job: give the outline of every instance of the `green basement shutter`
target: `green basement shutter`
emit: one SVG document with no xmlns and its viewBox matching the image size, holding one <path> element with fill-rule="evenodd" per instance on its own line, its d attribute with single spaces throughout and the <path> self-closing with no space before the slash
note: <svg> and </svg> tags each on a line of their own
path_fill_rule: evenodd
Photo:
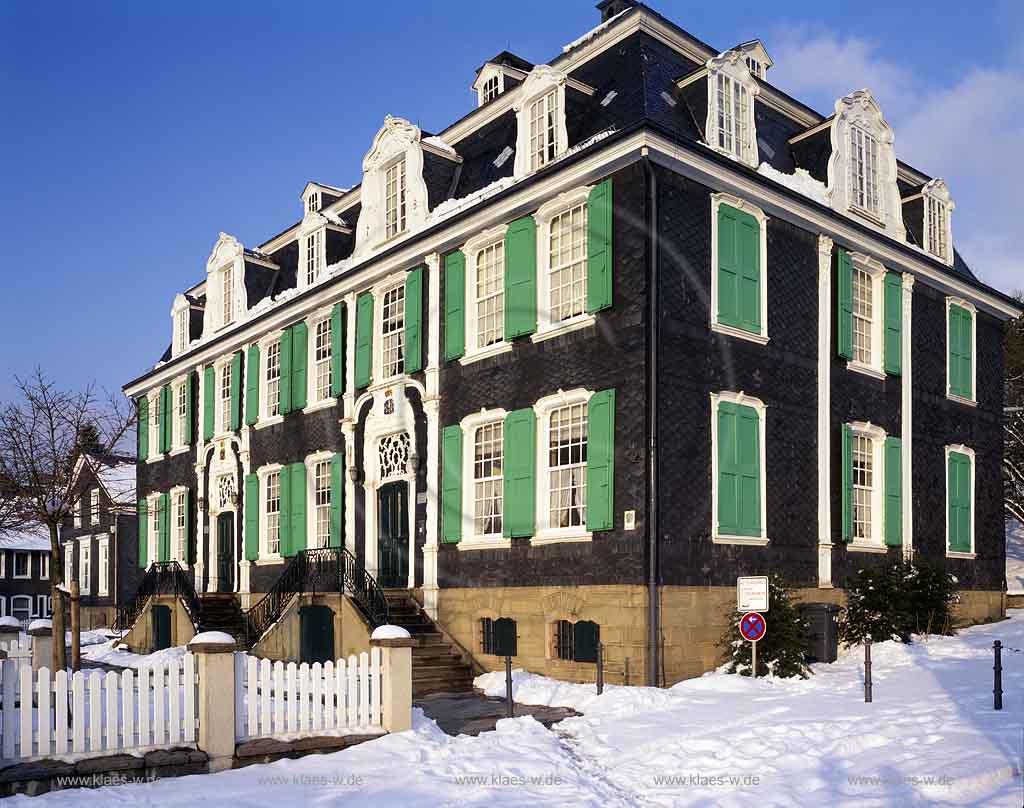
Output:
<svg viewBox="0 0 1024 808">
<path fill-rule="evenodd" d="M 537 325 L 536 275 L 536 224 L 532 216 L 527 216 L 509 223 L 504 240 L 505 256 L 505 339 L 510 340 L 535 332 Z"/>
<path fill-rule="evenodd" d="M 615 424 L 615 389 L 596 392 L 590 399 L 588 405 L 587 472 L 586 493 L 587 515 L 587 530 L 592 531 L 611 530 L 614 525 L 614 446 Z"/>
<path fill-rule="evenodd" d="M 289 542 L 289 555 L 293 555 L 306 548 L 307 476 L 305 464 L 301 462 L 289 465 L 291 496 L 289 517 L 291 524 Z"/>
<path fill-rule="evenodd" d="M 331 547 L 341 547 L 344 543 L 345 488 L 344 481 L 344 452 L 338 452 L 331 457 L 330 478 L 330 519 L 329 534 Z"/>
<path fill-rule="evenodd" d="M 948 551 L 967 553 L 971 552 L 971 507 L 970 472 L 971 458 L 960 452 L 950 452 L 948 462 Z"/>
<path fill-rule="evenodd" d="M 243 356 L 241 350 L 233 355 L 231 363 L 230 396 L 230 429 L 233 431 L 239 431 L 241 424 L 241 402 L 242 360 Z"/>
<path fill-rule="evenodd" d="M 308 360 L 308 327 L 305 322 L 300 322 L 291 327 L 292 341 L 291 347 L 292 358 L 291 411 L 302 410 L 308 404 L 308 378 L 307 374 Z"/>
<path fill-rule="evenodd" d="M 404 359 L 405 373 L 414 373 L 422 370 L 423 364 L 422 335 L 423 267 L 419 266 L 412 270 L 407 276 L 405 286 Z"/>
<path fill-rule="evenodd" d="M 280 369 L 279 389 L 280 403 L 279 411 L 282 415 L 291 412 L 293 408 L 292 393 L 293 382 L 292 373 L 293 364 L 292 349 L 292 328 L 288 327 L 282 333 L 280 339 L 280 351 L 279 355 Z"/>
<path fill-rule="evenodd" d="M 195 437 L 194 421 L 195 409 L 196 372 L 189 372 L 186 378 L 185 385 L 186 385 L 185 398 L 186 408 L 184 430 L 184 441 L 187 446 L 193 444 Z"/>
<path fill-rule="evenodd" d="M 340 302 L 333 306 L 331 317 L 331 395 L 336 398 L 343 395 L 345 390 L 345 370 L 346 320 L 344 308 Z"/>
<path fill-rule="evenodd" d="M 148 456 L 149 446 L 149 403 L 148 396 L 144 395 L 138 399 L 137 406 L 137 420 L 138 433 L 137 440 L 138 460 L 145 461 Z"/>
<path fill-rule="evenodd" d="M 215 372 L 213 366 L 208 366 L 204 368 L 203 387 L 203 439 L 207 441 L 212 439 L 215 431 L 214 421 L 215 409 L 214 401 L 215 389 Z"/>
<path fill-rule="evenodd" d="M 372 349 L 373 311 L 374 303 L 372 293 L 366 292 L 357 297 L 356 325 L 355 386 L 359 389 L 367 387 L 372 379 Z"/>
<path fill-rule="evenodd" d="M 137 511 L 138 537 L 138 562 L 140 567 L 144 569 L 148 566 L 147 553 L 148 553 L 147 534 L 147 529 L 149 524 L 148 513 L 148 503 L 146 499 L 139 499 Z M 70 571 L 64 571 L 68 575 Z"/>
<path fill-rule="evenodd" d="M 719 531 L 721 535 L 761 536 L 761 516 L 760 440 L 759 417 L 757 411 L 750 407 L 722 401 L 718 407 L 717 423 L 718 459 L 718 515 Z"/>
<path fill-rule="evenodd" d="M 259 418 L 260 372 L 260 349 L 256 344 L 248 346 L 245 372 L 246 381 L 245 422 L 250 426 L 256 424 Z"/>
<path fill-rule="evenodd" d="M 193 521 L 191 510 L 191 501 L 192 497 L 191 490 L 186 488 L 183 492 L 184 526 L 184 563 L 189 564 L 194 563 Z"/>
<path fill-rule="evenodd" d="M 463 356 L 465 348 L 465 255 L 460 251 L 456 251 L 445 256 L 445 360 L 453 360 Z"/>
<path fill-rule="evenodd" d="M 170 385 L 162 387 L 160 395 L 161 413 L 160 435 L 161 437 L 161 452 L 166 453 L 170 451 L 172 447 L 172 428 L 173 424 L 172 413 L 172 395 Z"/>
<path fill-rule="evenodd" d="M 169 494 L 165 492 L 160 495 L 159 504 L 160 513 L 158 545 L 159 560 L 162 562 L 170 561 L 170 513 Z"/>
<path fill-rule="evenodd" d="M 761 333 L 761 287 L 760 224 L 753 216 L 724 204 L 718 207 L 718 322 L 754 333 Z"/>
<path fill-rule="evenodd" d="M 245 527 L 244 549 L 246 560 L 253 561 L 259 558 L 259 529 L 260 525 L 259 478 L 257 474 L 253 473 L 246 476 L 244 493 Z"/>
<path fill-rule="evenodd" d="M 599 627 L 597 623 L 590 621 L 578 621 L 573 626 L 573 660 L 579 662 L 597 662 L 599 638 Z"/>
<path fill-rule="evenodd" d="M 901 375 L 902 335 L 902 285 L 901 276 L 894 272 L 886 272 L 884 280 L 884 368 L 886 373 L 893 375 Z"/>
<path fill-rule="evenodd" d="M 612 306 L 613 292 L 612 277 L 613 273 L 612 230 L 612 181 L 607 179 L 592 188 L 588 197 L 588 247 L 587 282 L 587 311 L 592 313 Z"/>
<path fill-rule="evenodd" d="M 837 260 L 837 337 L 838 355 L 852 361 L 853 355 L 853 274 L 852 260 L 847 250 L 839 249 Z"/>
<path fill-rule="evenodd" d="M 885 544 L 892 546 L 898 546 L 902 544 L 902 448 L 900 438 L 887 437 L 884 446 L 885 455 L 884 474 L 884 489 L 885 495 L 884 524 Z"/>
<path fill-rule="evenodd" d="M 442 436 L 442 541 L 448 543 L 458 543 L 462 537 L 462 454 L 463 434 L 460 426 L 454 425 L 443 428 Z"/>
<path fill-rule="evenodd" d="M 957 305 L 949 305 L 949 389 L 951 394 L 967 399 L 973 399 L 972 362 L 972 314 L 966 309 Z"/>
<path fill-rule="evenodd" d="M 841 534 L 843 540 L 849 542 L 853 537 L 853 470 L 852 449 L 853 437 L 851 427 L 847 424 L 843 424 L 841 430 L 842 497 L 841 524 Z"/>
<path fill-rule="evenodd" d="M 503 534 L 507 537 L 531 537 L 535 528 L 535 460 L 536 418 L 532 407 L 510 412 L 505 418 L 503 447 L 504 455 L 504 495 Z"/>
</svg>

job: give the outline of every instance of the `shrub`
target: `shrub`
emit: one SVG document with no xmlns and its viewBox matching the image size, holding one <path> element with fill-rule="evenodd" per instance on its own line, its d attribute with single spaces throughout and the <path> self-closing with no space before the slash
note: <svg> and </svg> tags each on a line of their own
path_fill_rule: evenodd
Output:
<svg viewBox="0 0 1024 808">
<path fill-rule="evenodd" d="M 765 638 L 758 642 L 757 657 L 757 676 L 771 675 L 782 678 L 796 677 L 807 678 L 812 671 L 806 662 L 807 639 L 809 630 L 809 623 L 802 618 L 792 590 L 777 574 L 769 578 L 769 611 L 764 614 L 767 624 Z M 729 611 L 729 625 L 719 643 L 725 648 L 727 659 L 726 673 L 751 676 L 751 643 L 742 637 L 739 631 L 741 614 Z"/>
</svg>

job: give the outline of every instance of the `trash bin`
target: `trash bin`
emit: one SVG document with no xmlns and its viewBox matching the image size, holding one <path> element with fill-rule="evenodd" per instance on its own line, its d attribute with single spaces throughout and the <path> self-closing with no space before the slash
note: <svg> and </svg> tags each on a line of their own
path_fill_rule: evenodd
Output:
<svg viewBox="0 0 1024 808">
<path fill-rule="evenodd" d="M 809 624 L 807 643 L 807 657 L 809 662 L 825 662 L 830 663 L 836 661 L 838 652 L 838 616 L 841 610 L 838 605 L 830 603 L 806 603 L 801 605 L 801 615 Z"/>
</svg>

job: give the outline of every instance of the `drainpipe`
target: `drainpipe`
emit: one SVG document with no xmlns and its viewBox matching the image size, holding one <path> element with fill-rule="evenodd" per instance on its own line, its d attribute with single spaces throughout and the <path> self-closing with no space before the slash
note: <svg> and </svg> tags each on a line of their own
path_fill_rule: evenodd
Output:
<svg viewBox="0 0 1024 808">
<path fill-rule="evenodd" d="M 658 479 L 659 459 L 658 434 L 658 387 L 660 312 L 659 279 L 658 200 L 657 179 L 645 147 L 642 160 L 648 197 L 645 214 L 645 222 L 647 227 L 648 325 L 647 331 L 649 348 L 647 389 L 648 403 L 648 472 L 647 533 L 648 555 L 647 582 L 648 597 L 647 684 L 653 687 L 658 686 L 660 628 L 658 578 L 659 561 L 658 556 L 660 528 L 659 523 Z"/>
</svg>

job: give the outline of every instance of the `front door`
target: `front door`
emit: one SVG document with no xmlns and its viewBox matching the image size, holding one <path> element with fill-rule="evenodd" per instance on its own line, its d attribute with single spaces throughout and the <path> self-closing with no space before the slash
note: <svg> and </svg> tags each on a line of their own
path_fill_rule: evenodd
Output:
<svg viewBox="0 0 1024 808">
<path fill-rule="evenodd" d="M 334 651 L 334 615 L 330 608 L 320 605 L 302 606 L 299 611 L 300 621 L 300 662 L 308 663 L 334 661 Z"/>
<path fill-rule="evenodd" d="M 152 618 L 153 652 L 170 648 L 172 643 L 171 636 L 171 612 L 169 607 L 165 605 L 154 605 L 151 610 Z"/>
<path fill-rule="evenodd" d="M 408 500 L 408 486 L 406 482 L 394 482 L 382 486 L 379 493 L 378 570 L 378 580 L 381 586 L 387 588 L 404 588 L 408 586 L 409 561 Z"/>
<path fill-rule="evenodd" d="M 218 592 L 233 592 L 234 585 L 234 513 L 226 512 L 218 515 L 217 522 L 217 564 Z"/>
</svg>

